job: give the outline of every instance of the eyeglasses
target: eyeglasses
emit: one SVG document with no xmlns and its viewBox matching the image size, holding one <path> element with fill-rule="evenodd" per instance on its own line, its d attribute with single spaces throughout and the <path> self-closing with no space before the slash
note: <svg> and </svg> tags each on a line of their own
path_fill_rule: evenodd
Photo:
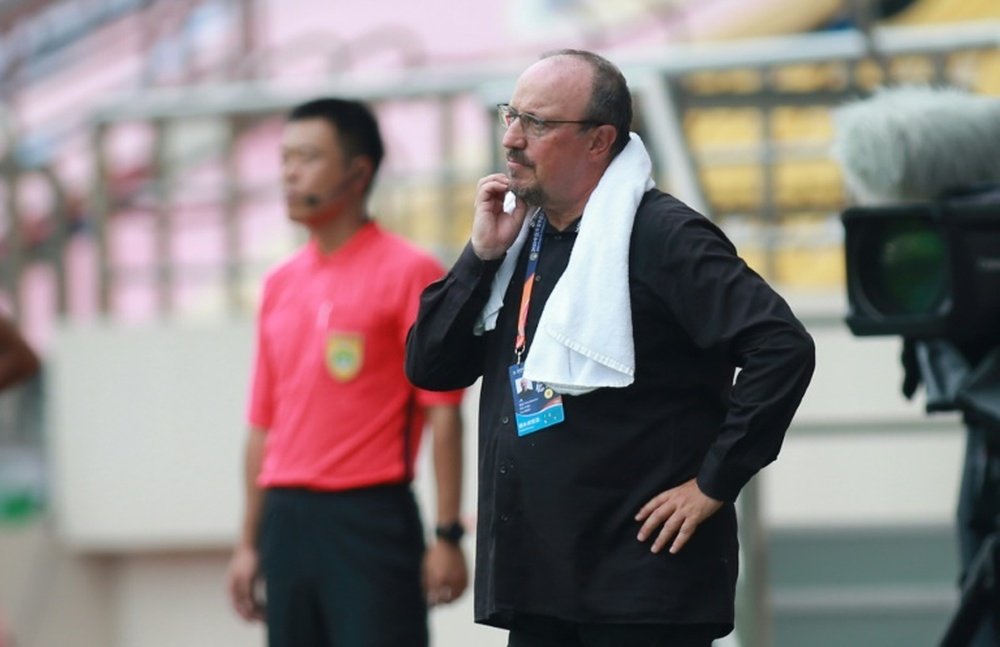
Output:
<svg viewBox="0 0 1000 647">
<path fill-rule="evenodd" d="M 509 128 L 518 119 L 526 133 L 534 137 L 541 137 L 556 125 L 565 124 L 583 124 L 591 126 L 603 125 L 603 122 L 592 120 L 564 120 L 544 119 L 530 114 L 517 111 L 508 104 L 504 103 L 497 106 L 500 123 L 505 128 Z"/>
</svg>

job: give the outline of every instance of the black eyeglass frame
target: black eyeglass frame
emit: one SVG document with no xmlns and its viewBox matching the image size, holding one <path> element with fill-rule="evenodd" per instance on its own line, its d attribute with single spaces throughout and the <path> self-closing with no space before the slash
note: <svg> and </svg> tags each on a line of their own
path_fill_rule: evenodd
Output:
<svg viewBox="0 0 1000 647">
<path fill-rule="evenodd" d="M 535 136 L 541 136 L 550 130 L 552 126 L 562 124 L 574 124 L 587 125 L 591 127 L 606 125 L 606 123 L 595 120 L 572 120 L 544 119 L 528 113 L 522 113 L 513 108 L 507 103 L 497 104 L 498 117 L 503 128 L 508 128 L 519 118 L 524 129 Z"/>
</svg>

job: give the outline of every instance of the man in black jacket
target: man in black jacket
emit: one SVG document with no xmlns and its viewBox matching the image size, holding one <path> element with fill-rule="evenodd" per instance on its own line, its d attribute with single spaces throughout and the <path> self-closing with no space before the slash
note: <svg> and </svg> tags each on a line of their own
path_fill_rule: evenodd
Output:
<svg viewBox="0 0 1000 647">
<path fill-rule="evenodd" d="M 626 231 L 627 286 L 634 366 L 625 366 L 621 384 L 576 389 L 545 384 L 531 365 L 532 344 L 542 346 L 539 321 L 576 245 L 575 262 L 585 264 L 581 228 L 603 226 L 608 212 L 586 208 L 618 155 L 641 140 L 630 138 L 631 98 L 623 75 L 611 62 L 589 52 L 564 50 L 544 56 L 520 76 L 510 103 L 499 106 L 509 174 L 492 174 L 479 181 L 471 241 L 447 276 L 425 290 L 417 320 L 409 335 L 406 368 L 411 381 L 425 389 L 455 389 L 483 378 L 479 422 L 480 471 L 475 598 L 476 621 L 510 629 L 509 647 L 647 645 L 705 646 L 732 630 L 738 550 L 734 499 L 749 479 L 775 457 L 814 368 L 814 344 L 783 300 L 737 256 L 732 244 L 711 222 L 664 192 L 639 189 L 633 222 Z M 484 330 L 483 313 L 495 290 L 503 292 L 503 306 Z M 512 280 L 493 281 L 516 241 L 520 251 L 511 251 Z M 588 294 L 598 316 L 603 294 Z M 536 388 L 517 389 L 523 377 Z"/>
</svg>

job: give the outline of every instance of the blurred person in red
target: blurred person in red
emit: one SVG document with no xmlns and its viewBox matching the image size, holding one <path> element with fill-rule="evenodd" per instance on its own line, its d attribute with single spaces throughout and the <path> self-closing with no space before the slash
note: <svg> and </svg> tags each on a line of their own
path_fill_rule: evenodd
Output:
<svg viewBox="0 0 1000 647">
<path fill-rule="evenodd" d="M 41 363 L 37 355 L 12 321 L 0 315 L 0 391 L 5 390 L 37 375 L 41 367 Z M 4 618 L 3 609 L 0 607 L 0 647 L 6 647 L 14 644 L 8 625 Z"/>
<path fill-rule="evenodd" d="M 38 357 L 12 321 L 0 315 L 0 391 L 30 378 L 37 374 L 41 365 Z"/>
<path fill-rule="evenodd" d="M 407 380 L 403 370 L 405 335 L 416 315 L 421 289 L 444 273 L 435 259 L 373 223 L 365 205 L 385 150 L 374 115 L 362 103 L 326 97 L 294 107 L 285 126 L 281 154 L 288 217 L 309 230 L 309 243 L 266 276 L 257 321 L 256 353 L 248 414 L 250 429 L 246 452 L 246 507 L 241 536 L 228 569 L 229 590 L 235 610 L 246 620 L 266 619 L 270 647 L 312 647 L 318 645 L 421 647 L 428 643 L 427 606 L 454 601 L 465 591 L 468 579 L 466 559 L 460 546 L 461 450 L 460 391 L 434 393 L 417 390 Z M 433 454 L 437 489 L 436 536 L 428 548 L 411 483 L 425 421 L 433 431 Z"/>
</svg>

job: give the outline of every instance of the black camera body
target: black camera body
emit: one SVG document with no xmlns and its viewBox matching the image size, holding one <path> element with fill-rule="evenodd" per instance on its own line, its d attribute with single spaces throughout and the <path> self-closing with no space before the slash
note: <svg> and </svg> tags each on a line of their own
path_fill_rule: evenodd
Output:
<svg viewBox="0 0 1000 647">
<path fill-rule="evenodd" d="M 854 335 L 899 335 L 914 339 L 946 338 L 962 346 L 989 347 L 1000 343 L 1000 190 L 989 190 L 931 201 L 848 208 L 842 215 L 845 234 L 846 277 L 849 309 L 846 321 Z"/>
</svg>

